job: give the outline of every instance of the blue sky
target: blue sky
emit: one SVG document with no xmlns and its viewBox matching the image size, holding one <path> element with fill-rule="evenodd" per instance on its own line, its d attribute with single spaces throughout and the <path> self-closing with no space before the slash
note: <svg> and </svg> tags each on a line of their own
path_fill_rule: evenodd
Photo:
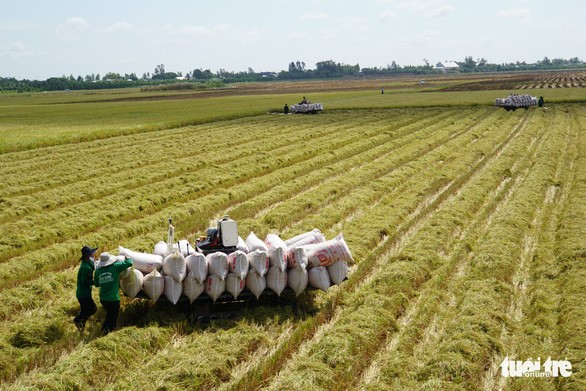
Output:
<svg viewBox="0 0 586 391">
<path fill-rule="evenodd" d="M 43 80 L 51 76 L 99 74 L 110 72 L 144 74 L 162 63 L 167 71 L 185 72 L 200 68 L 213 70 L 246 71 L 249 67 L 257 71 L 278 71 L 286 68 L 291 61 L 304 61 L 307 68 L 314 68 L 317 61 L 328 60 L 366 67 L 383 67 L 395 60 L 398 65 L 423 65 L 423 58 L 434 64 L 443 60 L 461 61 L 467 56 L 486 58 L 491 63 L 521 61 L 534 62 L 543 58 L 574 57 L 586 60 L 586 29 L 584 25 L 586 1 L 500 0 L 469 1 L 459 0 L 425 0 L 419 1 L 385 0 L 348 1 L 344 0 L 199 1 L 103 0 L 99 2 L 27 0 L 4 3 L 0 17 L 0 76 Z"/>
</svg>

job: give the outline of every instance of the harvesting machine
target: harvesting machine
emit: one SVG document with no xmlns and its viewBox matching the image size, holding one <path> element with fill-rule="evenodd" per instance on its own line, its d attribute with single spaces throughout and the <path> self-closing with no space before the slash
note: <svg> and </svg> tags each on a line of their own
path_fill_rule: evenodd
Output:
<svg viewBox="0 0 586 391">
<path fill-rule="evenodd" d="M 320 111 L 323 111 L 323 107 L 321 103 L 313 103 L 304 98 L 302 101 L 295 105 L 291 105 L 290 112 L 297 114 L 315 114 Z"/>
<path fill-rule="evenodd" d="M 133 260 L 133 269 L 121 281 L 121 288 L 127 296 L 147 299 L 167 301 L 178 306 L 191 320 L 208 319 L 214 313 L 232 312 L 243 306 L 264 304 L 297 305 L 295 298 L 306 290 L 320 289 L 326 291 L 330 286 L 339 284 L 348 277 L 348 261 L 353 261 L 350 251 L 341 234 L 328 241 L 318 228 L 284 241 L 275 234 L 269 234 L 263 242 L 252 231 L 246 241 L 239 236 L 237 222 L 226 215 L 218 220 L 216 226 L 207 229 L 206 235 L 197 239 L 194 247 L 186 240 L 175 241 L 175 230 L 169 218 L 167 241 L 160 241 L 155 246 L 154 253 L 140 253 L 119 246 L 119 253 Z"/>
<path fill-rule="evenodd" d="M 219 219 L 215 228 L 208 228 L 207 230 L 205 239 L 197 241 L 196 245 L 199 250 L 205 255 L 215 252 L 222 252 L 228 254 L 235 252 L 237 250 L 238 240 L 238 233 L 237 222 L 226 216 L 222 217 L 224 218 Z"/>
<path fill-rule="evenodd" d="M 502 107 L 509 111 L 514 111 L 519 108 L 523 108 L 526 110 L 531 106 L 537 106 L 538 102 L 537 98 L 528 94 L 522 95 L 512 94 L 505 98 L 497 98 L 495 102 L 495 106 Z"/>
</svg>

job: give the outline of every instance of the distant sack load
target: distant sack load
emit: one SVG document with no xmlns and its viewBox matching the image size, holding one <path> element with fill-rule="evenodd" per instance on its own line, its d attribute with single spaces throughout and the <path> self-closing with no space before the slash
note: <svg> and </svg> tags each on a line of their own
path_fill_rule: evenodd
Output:
<svg viewBox="0 0 586 391">
<path fill-rule="evenodd" d="M 323 107 L 321 103 L 306 103 L 304 104 L 300 104 L 292 105 L 290 109 L 291 112 L 293 113 L 300 114 L 298 113 L 305 114 L 313 114 L 323 110 Z"/>
<path fill-rule="evenodd" d="M 533 96 L 527 94 L 523 95 L 512 94 L 505 98 L 497 98 L 495 102 L 495 106 L 504 107 L 507 111 L 512 110 L 514 111 L 518 108 L 523 108 L 527 109 L 531 106 L 537 106 L 538 102 L 537 98 Z"/>
</svg>

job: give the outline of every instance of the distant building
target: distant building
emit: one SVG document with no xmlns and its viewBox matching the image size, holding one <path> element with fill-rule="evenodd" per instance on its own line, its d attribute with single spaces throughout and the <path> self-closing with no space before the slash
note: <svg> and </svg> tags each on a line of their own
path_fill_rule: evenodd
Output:
<svg viewBox="0 0 586 391">
<path fill-rule="evenodd" d="M 459 66 L 456 62 L 452 61 L 441 61 L 443 62 L 438 62 L 435 67 L 436 70 L 440 70 L 445 72 L 458 70 Z"/>
<path fill-rule="evenodd" d="M 277 76 L 278 75 L 274 72 L 260 72 L 261 77 L 266 78 L 276 78 Z"/>
</svg>

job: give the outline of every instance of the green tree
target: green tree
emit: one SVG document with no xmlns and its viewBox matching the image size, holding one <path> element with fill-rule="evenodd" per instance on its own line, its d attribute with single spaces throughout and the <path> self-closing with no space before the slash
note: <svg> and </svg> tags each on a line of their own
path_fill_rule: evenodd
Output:
<svg viewBox="0 0 586 391">
<path fill-rule="evenodd" d="M 164 64 L 160 64 L 155 67 L 153 79 L 154 77 L 155 76 L 164 75 L 165 73 L 165 68 Z"/>
<path fill-rule="evenodd" d="M 112 81 L 116 81 L 123 80 L 123 78 L 119 73 L 111 72 L 110 72 L 105 75 L 104 74 L 103 80 L 105 81 L 107 80 Z"/>
</svg>

